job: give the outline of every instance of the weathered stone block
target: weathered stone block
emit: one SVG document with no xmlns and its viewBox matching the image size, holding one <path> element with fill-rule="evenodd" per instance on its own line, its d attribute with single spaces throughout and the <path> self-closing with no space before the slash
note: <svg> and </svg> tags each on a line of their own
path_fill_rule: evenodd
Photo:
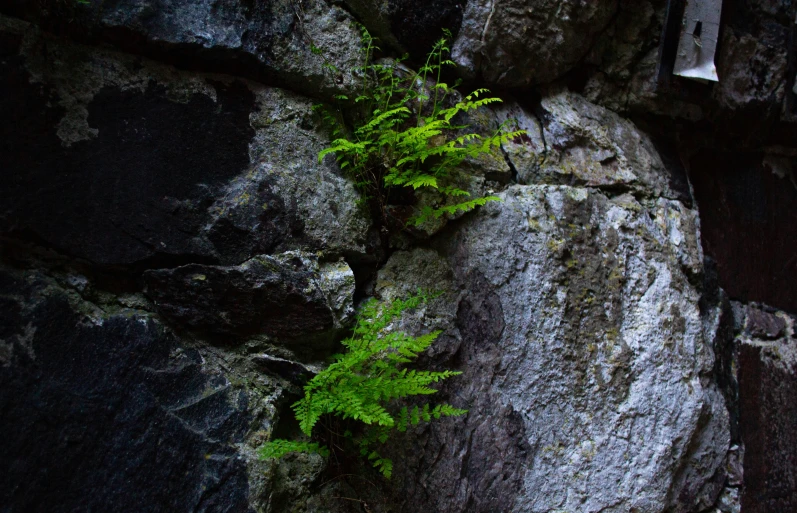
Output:
<svg viewBox="0 0 797 513">
<path fill-rule="evenodd" d="M 299 253 L 286 253 L 276 256 L 259 256 L 240 265 L 227 267 L 192 264 L 175 268 L 144 271 L 144 278 L 149 296 L 161 314 L 182 326 L 219 335 L 235 335 L 239 336 L 265 334 L 278 340 L 329 339 L 353 314 L 354 275 L 345 263 L 319 265 L 316 256 Z"/>
</svg>

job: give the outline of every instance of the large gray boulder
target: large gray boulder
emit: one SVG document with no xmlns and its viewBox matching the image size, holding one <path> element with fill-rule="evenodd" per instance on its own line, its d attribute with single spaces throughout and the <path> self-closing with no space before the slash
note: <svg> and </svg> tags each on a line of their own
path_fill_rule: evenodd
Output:
<svg viewBox="0 0 797 513">
<path fill-rule="evenodd" d="M 124 54 L 52 40 L 27 23 L 0 16 L 4 59 L 0 65 L 6 77 L 1 98 L 3 121 L 0 232 L 20 234 L 71 255 L 100 264 L 140 264 L 148 261 L 171 265 L 189 262 L 238 264 L 256 255 L 292 250 L 325 251 L 329 256 L 366 257 L 370 221 L 357 204 L 360 195 L 332 162 L 319 163 L 317 156 L 328 140 L 312 111 L 312 101 L 290 92 L 224 76 L 191 73 Z"/>
<path fill-rule="evenodd" d="M 711 346 L 715 326 L 701 315 L 699 283 L 702 267 L 696 213 L 676 201 L 661 198 L 640 203 L 628 194 L 612 198 L 584 188 L 545 186 L 513 186 L 501 195 L 503 202 L 490 204 L 466 219 L 439 250 L 423 249 L 395 253 L 379 276 L 375 291 L 384 297 L 402 296 L 420 287 L 447 291 L 406 323 L 410 330 L 445 329 L 428 361 L 463 371 L 443 389 L 448 400 L 471 411 L 466 417 L 418 429 L 397 453 L 396 480 L 404 505 L 423 504 L 435 511 L 506 511 L 529 512 L 572 511 L 656 512 L 701 510 L 714 504 L 724 481 L 723 463 L 730 442 L 728 413 L 712 375 L 714 357 Z"/>
</svg>

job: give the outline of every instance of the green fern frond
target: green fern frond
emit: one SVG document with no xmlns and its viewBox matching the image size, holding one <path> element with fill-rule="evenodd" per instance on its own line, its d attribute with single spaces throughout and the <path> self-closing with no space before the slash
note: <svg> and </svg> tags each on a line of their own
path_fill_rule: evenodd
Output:
<svg viewBox="0 0 797 513">
<path fill-rule="evenodd" d="M 415 337 L 389 329 L 392 323 L 408 309 L 417 307 L 433 295 L 419 293 L 406 299 L 385 303 L 370 300 L 362 306 L 351 336 L 342 342 L 347 351 L 336 356 L 335 361 L 309 381 L 304 387 L 305 397 L 291 405 L 303 434 L 311 436 L 323 415 L 334 415 L 362 423 L 367 428 L 363 435 L 355 440 L 361 451 L 384 476 L 389 477 L 392 470 L 392 462 L 378 454 L 372 446 L 386 443 L 391 430 L 405 431 L 409 420 L 413 424 L 438 418 L 446 414 L 463 414 L 465 410 L 458 410 L 445 403 L 432 407 L 427 404 L 420 409 L 416 406 L 409 414 L 406 406 L 399 408 L 397 413 L 393 414 L 395 402 L 414 396 L 431 395 L 438 391 L 430 386 L 461 373 L 456 371 L 428 371 L 406 368 L 401 365 L 413 361 L 437 339 L 439 331 Z M 290 452 L 314 452 L 327 455 L 327 448 L 316 443 L 297 441 L 274 440 L 263 447 L 261 454 L 268 458 L 280 457 Z"/>
<path fill-rule="evenodd" d="M 259 453 L 261 458 L 268 459 L 280 458 L 292 452 L 318 454 L 324 457 L 329 456 L 329 449 L 317 443 L 302 441 L 292 441 L 279 439 L 275 439 L 263 445 L 260 449 Z"/>
</svg>

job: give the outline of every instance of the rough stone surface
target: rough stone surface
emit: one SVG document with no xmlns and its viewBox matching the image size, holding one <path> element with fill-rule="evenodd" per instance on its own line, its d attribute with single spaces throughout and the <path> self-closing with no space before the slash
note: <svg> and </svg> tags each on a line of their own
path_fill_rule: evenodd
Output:
<svg viewBox="0 0 797 513">
<path fill-rule="evenodd" d="M 157 2 L 130 0 L 92 0 L 88 6 L 70 2 L 28 2 L 24 0 L 12 0 L 0 4 L 0 12 L 33 20 L 52 30 L 94 43 L 111 43 L 131 53 L 155 57 L 200 70 L 234 74 L 301 91 L 316 97 L 354 91 L 358 78 L 351 72 L 358 64 L 360 35 L 351 16 L 344 10 L 323 0 L 251 2 L 244 0 L 161 0 Z"/>
<path fill-rule="evenodd" d="M 354 275 L 345 263 L 319 265 L 316 256 L 299 253 L 286 253 L 275 256 L 258 256 L 238 266 L 227 267 L 192 264 L 175 268 L 145 271 L 144 276 L 148 294 L 159 313 L 177 323 L 192 329 L 222 335 L 255 335 L 263 333 L 275 339 L 300 340 L 330 338 L 353 314 Z"/>
<path fill-rule="evenodd" d="M 123 308 L 114 313 L 82 300 L 74 290 L 60 288 L 53 280 L 37 272 L 5 271 L 0 272 L 3 329 L 0 335 L 0 380 L 2 384 L 0 433 L 4 439 L 0 453 L 3 478 L 0 490 L 4 511 L 169 511 L 250 512 L 264 490 L 264 466 L 256 462 L 250 442 L 254 431 L 268 428 L 275 411 L 268 397 L 278 392 L 275 380 L 232 372 L 211 352 L 185 345 L 147 313 Z"/>
<path fill-rule="evenodd" d="M 517 172 L 517 182 L 528 184 L 542 183 L 578 185 L 651 196 L 663 196 L 688 202 L 689 194 L 684 171 L 665 164 L 659 150 L 649 136 L 631 122 L 604 108 L 591 103 L 578 94 L 562 90 L 552 90 L 543 96 L 533 115 L 515 104 L 508 103 L 498 118 L 517 119 L 519 127 L 527 130 L 528 135 L 503 147 Z"/>
<path fill-rule="evenodd" d="M 510 0 L 506 1 L 486 0 L 471 0 L 465 8 L 461 28 L 452 50 L 452 58 L 461 68 L 462 73 L 473 78 L 478 77 L 490 84 L 506 87 L 519 87 L 548 82 L 560 77 L 572 68 L 585 56 L 596 37 L 609 23 L 617 10 L 617 0 L 602 0 L 593 2 L 538 0 Z"/>
<path fill-rule="evenodd" d="M 445 399 L 471 410 L 467 417 L 421 428 L 409 438 L 394 473 L 404 510 L 423 503 L 435 511 L 689 511 L 712 507 L 724 482 L 723 463 L 730 443 L 728 414 L 711 374 L 714 358 L 697 303 L 701 296 L 691 280 L 702 272 L 702 255 L 697 242 L 696 214 L 678 202 L 661 198 L 644 205 L 627 196 L 610 199 L 600 193 L 564 186 L 515 186 L 505 191 L 502 203 L 491 204 L 467 219 L 440 249 L 445 256 L 424 249 L 394 254 L 376 284 L 377 293 L 386 296 L 404 295 L 419 286 L 449 291 L 408 324 L 415 329 L 448 329 L 429 358 L 464 372 L 444 389 Z"/>
<path fill-rule="evenodd" d="M 721 33 L 720 51 L 716 59 L 718 72 L 722 78 L 713 92 L 723 111 L 745 111 L 749 118 L 765 120 L 778 118 L 788 90 L 790 52 L 793 60 L 795 48 L 791 48 L 791 39 L 796 31 L 794 25 L 797 8 L 792 2 L 773 2 L 769 0 L 754 0 L 740 3 L 729 2 L 723 14 L 728 21 Z M 746 130 L 762 128 L 747 125 Z"/>
<path fill-rule="evenodd" d="M 735 310 L 741 330 L 736 336 L 736 347 L 740 434 L 744 447 L 743 469 L 744 477 L 741 493 L 741 512 L 750 513 L 797 510 L 797 412 L 797 338 L 795 334 L 795 318 L 781 311 L 766 311 L 755 305 L 738 305 Z M 771 324 L 782 322 L 784 326 L 778 337 L 773 339 L 771 330 L 761 330 L 761 318 L 769 319 Z"/>
<path fill-rule="evenodd" d="M 302 248 L 355 257 L 366 254 L 368 221 L 356 207 L 357 193 L 330 163 L 318 163 L 317 154 L 325 145 L 325 137 L 317 131 L 309 100 L 281 90 L 219 76 L 192 74 L 132 57 L 50 40 L 22 22 L 1 18 L 3 58 L 0 103 L 4 114 L 0 149 L 5 168 L 0 181 L 0 230 L 41 242 L 68 254 L 102 264 L 197 261 L 238 264 L 258 254 Z"/>
<path fill-rule="evenodd" d="M 336 482 L 317 488 L 327 465 L 317 455 L 294 456 L 278 461 L 261 461 L 256 448 L 272 437 L 292 436 L 292 416 L 287 409 L 309 377 L 318 372 L 318 364 L 296 362 L 291 352 L 257 339 L 236 346 L 216 347 L 196 338 L 176 335 L 153 314 L 140 308 L 150 304 L 138 295 L 112 295 L 84 276 L 48 269 L 42 260 L 37 270 L 0 267 L 0 381 L 4 389 L 0 402 L 4 413 L 0 433 L 6 442 L 0 450 L 0 469 L 5 477 L 0 487 L 3 510 L 11 513 L 33 511 L 154 511 L 252 512 L 281 513 L 285 511 L 350 512 L 350 504 L 338 497 L 357 495 L 344 483 Z M 335 264 L 328 264 L 326 274 L 340 273 Z"/>
<path fill-rule="evenodd" d="M 766 0 L 724 1 L 717 85 L 660 75 L 666 0 L 469 0 L 275 0 L 89 0 L 2 0 L 0 23 L 0 356 L 1 511 L 37 511 L 433 512 L 748 513 L 797 510 L 795 295 L 797 170 L 797 2 Z M 389 206 L 396 233 L 389 238 L 371 227 L 355 189 L 330 158 L 316 159 L 330 138 L 311 105 L 359 90 L 360 37 L 353 16 L 365 24 L 387 52 L 408 50 L 417 65 L 445 26 L 454 32 L 453 56 L 468 87 L 492 86 L 505 102 L 456 119 L 485 136 L 509 119 L 529 133 L 502 145 L 501 153 L 467 162 L 452 180 L 475 195 L 499 193 L 504 201 L 418 230 L 402 229 L 421 201 L 436 205 L 440 195 L 395 195 Z M 367 466 L 297 454 L 276 462 L 258 461 L 255 449 L 267 439 L 299 436 L 289 405 L 335 349 L 334 343 L 363 296 L 403 297 L 420 287 L 444 292 L 402 322 L 410 332 L 443 331 L 418 365 L 464 371 L 444 385 L 438 398 L 471 410 L 467 416 L 425 425 L 399 436 L 387 451 L 395 465 L 393 481 L 380 481 Z M 386 250 L 396 250 L 378 273 Z"/>
</svg>

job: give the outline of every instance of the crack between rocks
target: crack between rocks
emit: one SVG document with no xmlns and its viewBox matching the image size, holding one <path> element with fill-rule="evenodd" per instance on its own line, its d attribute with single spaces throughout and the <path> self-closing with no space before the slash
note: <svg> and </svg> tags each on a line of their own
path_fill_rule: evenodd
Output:
<svg viewBox="0 0 797 513">
<path fill-rule="evenodd" d="M 499 146 L 502 153 L 504 159 L 506 163 L 510 169 L 512 175 L 511 182 L 518 185 L 518 172 L 515 165 L 513 163 L 509 154 L 504 147 L 503 142 Z"/>
<path fill-rule="evenodd" d="M 219 265 L 219 263 L 208 257 L 183 253 L 173 255 L 157 252 L 150 257 L 127 263 L 106 264 L 93 261 L 87 258 L 76 255 L 44 240 L 22 234 L 2 233 L 0 237 L 0 241 L 14 246 L 14 254 L 6 257 L 0 258 L 0 262 L 8 262 L 19 261 L 19 265 L 27 269 L 39 268 L 45 271 L 64 266 L 70 271 L 82 274 L 88 271 L 134 279 L 138 279 L 146 270 L 173 269 L 193 264 L 204 265 Z M 154 246 L 131 235 L 120 228 L 122 232 L 146 246 L 154 249 Z M 162 259 L 172 261 L 158 263 Z"/>
<path fill-rule="evenodd" d="M 540 127 L 540 137 L 542 141 L 543 145 L 543 159 L 540 165 L 544 165 L 547 161 L 548 156 L 549 152 L 549 146 L 546 139 L 545 132 L 545 126 L 541 117 L 540 117 L 536 111 L 538 108 L 530 109 L 531 116 L 533 115 Z M 541 106 L 537 107 L 541 109 Z"/>
<path fill-rule="evenodd" d="M 125 55 L 144 58 L 156 63 L 167 65 L 182 71 L 208 75 L 219 74 L 228 76 L 234 79 L 250 80 L 264 86 L 276 88 L 318 100 L 328 100 L 329 95 L 324 93 L 324 88 L 301 88 L 291 83 L 290 79 L 275 76 L 274 70 L 266 69 L 255 54 L 239 50 L 222 50 L 205 47 L 198 43 L 183 43 L 149 39 L 129 29 L 124 29 L 105 37 L 101 35 L 84 33 L 77 37 L 71 34 L 69 23 L 58 25 L 57 29 L 67 34 L 62 37 L 70 44 L 81 45 L 99 50 L 106 46 L 113 51 Z M 52 37 L 53 32 L 32 21 L 6 14 L 0 10 L 0 15 L 26 23 Z M 94 32 L 102 34 L 106 28 L 101 27 Z"/>
</svg>

